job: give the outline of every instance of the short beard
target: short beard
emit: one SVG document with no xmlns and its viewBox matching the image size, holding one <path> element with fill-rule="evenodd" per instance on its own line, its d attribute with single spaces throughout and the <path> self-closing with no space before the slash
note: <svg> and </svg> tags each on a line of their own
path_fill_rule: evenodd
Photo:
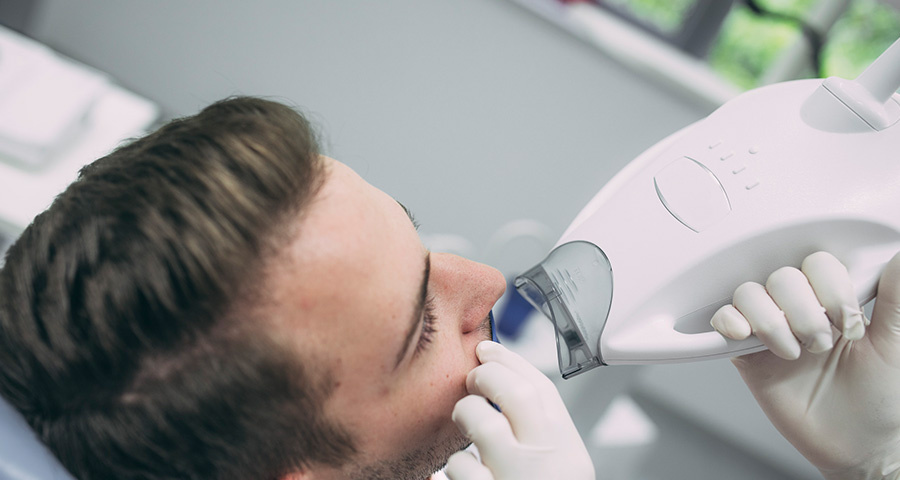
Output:
<svg viewBox="0 0 900 480">
<path fill-rule="evenodd" d="M 467 447 L 470 443 L 461 433 L 444 442 L 408 452 L 398 459 L 381 461 L 367 465 L 355 465 L 348 472 L 347 480 L 421 480 L 429 478 L 432 474 L 444 467 L 449 457 L 454 453 Z"/>
<path fill-rule="evenodd" d="M 462 433 L 458 432 L 449 439 L 443 442 L 404 453 L 402 457 L 398 459 L 380 461 L 370 464 L 354 465 L 347 468 L 347 480 L 425 480 L 445 466 L 447 461 L 452 454 L 468 447 L 471 443 Z M 485 340 L 491 340 L 493 336 L 492 322 L 489 314 L 476 329 Z"/>
</svg>

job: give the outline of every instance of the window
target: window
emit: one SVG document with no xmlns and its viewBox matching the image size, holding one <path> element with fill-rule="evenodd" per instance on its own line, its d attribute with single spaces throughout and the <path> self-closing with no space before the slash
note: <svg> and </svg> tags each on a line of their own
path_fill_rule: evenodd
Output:
<svg viewBox="0 0 900 480">
<path fill-rule="evenodd" d="M 611 18 L 656 43 L 660 56 L 681 57 L 677 68 L 656 65 L 652 59 L 645 61 L 637 57 L 648 57 L 645 50 L 622 46 L 615 56 L 620 57 L 630 50 L 634 58 L 624 60 L 633 65 L 644 62 L 641 69 L 662 76 L 700 96 L 706 95 L 711 102 L 720 104 L 739 91 L 771 83 L 800 78 L 836 76 L 854 78 L 900 36 L 900 2 L 884 0 L 516 0 L 562 25 L 605 50 L 616 49 L 614 42 L 630 42 L 619 33 L 607 35 Z M 715 82 L 723 83 L 715 88 L 709 88 Z"/>
<path fill-rule="evenodd" d="M 757 0 L 756 3 L 739 3 L 724 21 L 721 32 L 708 57 L 711 67 L 725 78 L 743 88 L 751 88 L 759 85 L 798 78 L 839 76 L 845 78 L 854 78 L 900 36 L 900 9 L 876 0 L 829 1 L 825 0 Z"/>
</svg>

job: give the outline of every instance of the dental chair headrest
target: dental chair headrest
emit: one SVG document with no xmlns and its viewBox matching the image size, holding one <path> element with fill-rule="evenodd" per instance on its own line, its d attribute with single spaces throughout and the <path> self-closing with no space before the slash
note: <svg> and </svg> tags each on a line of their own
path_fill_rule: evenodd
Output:
<svg viewBox="0 0 900 480">
<path fill-rule="evenodd" d="M 45 446 L 40 442 L 23 417 L 4 399 L 0 396 L 0 480 L 74 480 Z"/>
</svg>

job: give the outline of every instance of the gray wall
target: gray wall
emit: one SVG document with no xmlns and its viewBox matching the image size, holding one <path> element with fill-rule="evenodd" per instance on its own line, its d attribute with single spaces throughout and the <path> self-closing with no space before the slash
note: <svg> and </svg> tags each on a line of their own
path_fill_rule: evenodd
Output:
<svg viewBox="0 0 900 480">
<path fill-rule="evenodd" d="M 46 0 L 33 23 L 32 35 L 60 51 L 107 72 L 125 86 L 160 103 L 169 116 L 189 114 L 214 100 L 233 94 L 269 95 L 297 104 L 316 119 L 326 137 L 327 153 L 341 160 L 412 209 L 426 233 L 459 233 L 475 245 L 474 257 L 491 262 L 482 254 L 488 237 L 505 221 L 532 217 L 559 233 L 597 189 L 622 165 L 664 135 L 708 113 L 655 87 L 651 82 L 620 67 L 595 50 L 505 0 L 397 0 L 386 2 L 317 0 L 305 1 L 192 1 Z"/>
</svg>

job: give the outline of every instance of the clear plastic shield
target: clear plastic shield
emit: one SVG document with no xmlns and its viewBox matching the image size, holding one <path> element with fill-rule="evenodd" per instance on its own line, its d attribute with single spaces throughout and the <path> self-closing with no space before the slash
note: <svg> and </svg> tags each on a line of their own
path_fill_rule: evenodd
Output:
<svg viewBox="0 0 900 480">
<path fill-rule="evenodd" d="M 584 241 L 576 241 L 561 245 L 552 251 L 544 261 L 516 278 L 515 285 L 519 293 L 535 307 L 550 319 L 555 326 L 559 365 L 563 378 L 567 378 L 603 364 L 599 349 L 599 340 L 611 306 L 613 289 L 613 279 L 611 266 L 604 252 L 594 244 Z"/>
</svg>

